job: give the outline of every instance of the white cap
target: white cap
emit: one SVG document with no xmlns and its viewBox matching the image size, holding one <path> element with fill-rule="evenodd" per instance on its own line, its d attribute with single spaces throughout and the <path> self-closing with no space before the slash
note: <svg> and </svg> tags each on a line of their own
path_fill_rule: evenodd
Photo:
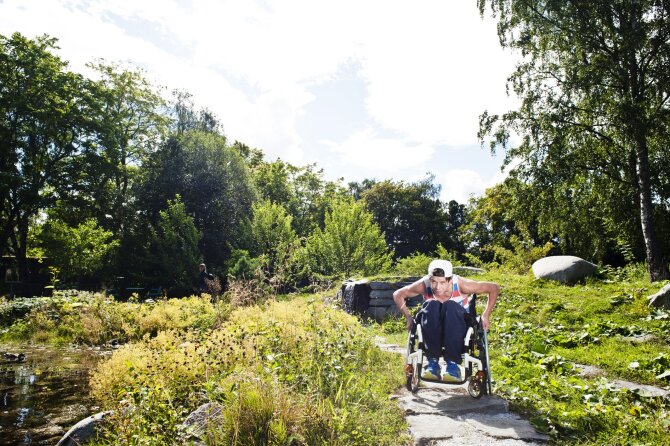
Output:
<svg viewBox="0 0 670 446">
<path fill-rule="evenodd" d="M 443 270 L 446 278 L 452 276 L 453 270 L 451 262 L 446 260 L 432 260 L 428 268 L 428 274 L 431 275 L 434 269 L 439 268 Z"/>
</svg>

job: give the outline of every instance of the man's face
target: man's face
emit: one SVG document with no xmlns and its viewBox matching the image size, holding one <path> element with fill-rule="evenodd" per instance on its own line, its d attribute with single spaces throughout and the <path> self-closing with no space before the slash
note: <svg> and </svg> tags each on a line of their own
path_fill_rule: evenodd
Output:
<svg viewBox="0 0 670 446">
<path fill-rule="evenodd" d="M 200 268 L 199 266 L 201 272 L 205 270 L 205 266 L 201 265 L 200 264 Z"/>
<path fill-rule="evenodd" d="M 447 277 L 431 277 L 430 280 L 432 289 L 435 296 L 440 297 L 445 297 L 450 289 L 451 283 L 451 277 L 445 278 Z"/>
</svg>

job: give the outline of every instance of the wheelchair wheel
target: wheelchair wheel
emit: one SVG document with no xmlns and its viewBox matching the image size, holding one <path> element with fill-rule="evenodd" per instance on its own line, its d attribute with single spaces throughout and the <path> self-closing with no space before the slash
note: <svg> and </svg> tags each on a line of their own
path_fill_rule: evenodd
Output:
<svg viewBox="0 0 670 446">
<path fill-rule="evenodd" d="M 484 391 L 484 383 L 479 379 L 473 376 L 468 383 L 468 392 L 471 397 L 478 399 L 483 395 Z"/>
<path fill-rule="evenodd" d="M 420 378 L 422 370 L 422 364 L 418 363 L 418 358 L 414 357 L 411 363 L 406 365 L 406 387 L 410 392 L 414 393 L 418 390 Z"/>
</svg>

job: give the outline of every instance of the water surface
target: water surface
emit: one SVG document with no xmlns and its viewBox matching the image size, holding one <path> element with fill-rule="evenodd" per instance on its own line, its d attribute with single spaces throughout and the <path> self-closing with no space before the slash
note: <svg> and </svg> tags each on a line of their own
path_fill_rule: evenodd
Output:
<svg viewBox="0 0 670 446">
<path fill-rule="evenodd" d="M 89 396 L 89 371 L 108 353 L 95 349 L 82 348 L 26 347 L 17 347 L 0 344 L 0 446 L 19 445 L 55 445 L 62 436 L 78 421 L 100 411 Z M 22 353 L 26 358 L 17 357 Z"/>
</svg>

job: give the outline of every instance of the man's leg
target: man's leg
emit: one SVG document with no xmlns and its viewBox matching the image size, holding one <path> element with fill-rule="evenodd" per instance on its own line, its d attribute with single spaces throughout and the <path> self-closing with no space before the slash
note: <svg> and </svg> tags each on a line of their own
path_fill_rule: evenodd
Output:
<svg viewBox="0 0 670 446">
<path fill-rule="evenodd" d="M 443 328 L 443 343 L 445 350 L 445 360 L 454 362 L 460 364 L 462 360 L 461 355 L 463 351 L 464 339 L 467 329 L 464 316 L 465 311 L 462 306 L 452 301 L 447 301 L 443 306 L 444 317 Z"/>
<path fill-rule="evenodd" d="M 439 358 L 441 356 L 442 344 L 442 313 L 441 309 L 442 305 L 438 300 L 428 300 L 423 303 L 424 314 L 422 316 L 421 324 L 424 343 L 427 350 L 427 357 Z"/>
<path fill-rule="evenodd" d="M 442 304 L 436 300 L 428 300 L 423 303 L 424 314 L 422 314 L 421 325 L 423 337 L 424 345 L 427 351 L 428 365 L 422 375 L 423 378 L 438 379 L 441 377 L 439 363 L 439 357 L 441 356 L 443 331 L 442 328 Z"/>
</svg>

